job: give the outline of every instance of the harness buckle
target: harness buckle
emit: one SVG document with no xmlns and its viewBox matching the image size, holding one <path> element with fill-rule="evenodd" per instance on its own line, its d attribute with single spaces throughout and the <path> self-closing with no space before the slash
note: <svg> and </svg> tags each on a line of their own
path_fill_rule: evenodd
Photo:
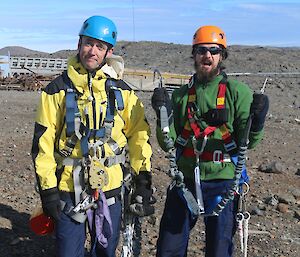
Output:
<svg viewBox="0 0 300 257">
<path fill-rule="evenodd" d="M 186 145 L 188 141 L 189 140 L 184 138 L 180 135 L 179 135 L 176 140 L 176 143 L 182 146 L 186 146 Z"/>
<path fill-rule="evenodd" d="M 64 149 L 59 150 L 59 154 L 64 157 L 66 158 L 70 156 L 73 149 L 70 148 L 66 146 L 66 148 Z"/>
<path fill-rule="evenodd" d="M 120 155 L 109 156 L 105 159 L 104 164 L 105 167 L 110 167 L 117 164 L 123 164 L 125 163 L 125 159 L 126 159 L 124 154 L 120 154 Z"/>
<path fill-rule="evenodd" d="M 81 211 L 85 211 L 90 208 L 93 207 L 95 200 L 92 196 L 88 195 L 83 199 L 82 198 L 82 202 L 81 200 L 73 209 L 73 212 L 76 213 Z"/>
<path fill-rule="evenodd" d="M 206 134 L 203 138 L 203 139 L 200 150 L 197 147 L 197 138 L 194 136 L 193 135 L 192 142 L 193 146 L 195 155 L 199 157 L 202 154 L 207 143 L 208 137 Z"/>
<path fill-rule="evenodd" d="M 228 153 L 229 152 L 235 149 L 236 147 L 237 149 L 237 146 L 234 140 L 232 140 L 232 141 L 226 144 L 224 144 L 225 149 Z"/>
<path fill-rule="evenodd" d="M 229 154 L 223 154 L 223 162 L 231 162 L 231 159 Z"/>
<path fill-rule="evenodd" d="M 223 159 L 223 155 L 222 151 L 218 150 L 215 150 L 213 153 L 213 162 L 217 164 L 220 164 Z"/>
</svg>

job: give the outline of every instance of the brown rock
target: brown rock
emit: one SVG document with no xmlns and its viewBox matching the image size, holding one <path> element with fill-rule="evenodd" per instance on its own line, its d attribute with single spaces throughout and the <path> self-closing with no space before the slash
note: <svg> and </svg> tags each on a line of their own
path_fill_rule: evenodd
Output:
<svg viewBox="0 0 300 257">
<path fill-rule="evenodd" d="M 285 213 L 288 212 L 289 205 L 288 207 L 288 205 L 283 203 L 279 203 L 277 206 L 277 211 L 278 209 L 281 213 Z"/>
</svg>

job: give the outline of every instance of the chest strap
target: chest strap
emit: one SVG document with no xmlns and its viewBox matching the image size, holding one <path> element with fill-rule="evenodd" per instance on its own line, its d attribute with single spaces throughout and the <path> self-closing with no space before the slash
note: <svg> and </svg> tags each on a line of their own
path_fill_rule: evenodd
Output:
<svg viewBox="0 0 300 257">
<path fill-rule="evenodd" d="M 184 156 L 195 157 L 194 149 L 186 146 L 189 139 L 193 133 L 197 140 L 202 138 L 207 137 L 213 133 L 218 127 L 220 130 L 226 152 L 230 153 L 231 151 L 235 150 L 237 146 L 235 142 L 232 138 L 230 133 L 225 122 L 219 126 L 207 126 L 202 132 L 198 122 L 198 118 L 196 116 L 197 109 L 196 102 L 196 91 L 193 79 L 192 79 L 189 85 L 188 93 L 187 114 L 187 120 L 181 133 L 176 139 L 176 143 L 184 148 L 183 152 Z M 216 101 L 216 110 L 225 110 L 225 100 L 227 80 L 224 77 L 219 84 L 218 93 Z M 203 152 L 201 158 L 204 159 L 213 161 L 213 158 L 209 159 L 211 155 L 212 157 L 215 155 Z"/>
<path fill-rule="evenodd" d="M 98 129 L 89 129 L 89 117 L 86 110 L 85 112 L 86 120 L 86 126 L 81 121 L 81 115 L 79 111 L 77 103 L 78 95 L 71 82 L 67 85 L 66 96 L 66 133 L 67 137 L 65 149 L 60 150 L 60 154 L 66 157 L 70 156 L 78 140 L 80 140 L 81 150 L 84 157 L 89 156 L 89 149 L 103 146 L 105 142 L 108 144 L 116 156 L 107 157 L 107 160 L 104 160 L 107 166 L 111 166 L 117 163 L 124 162 L 125 158 L 124 156 L 117 156 L 119 155 L 123 155 L 123 151 L 115 141 L 111 138 L 111 134 L 114 123 L 115 110 L 124 110 L 124 103 L 121 91 L 117 88 L 116 81 L 112 79 L 107 79 L 106 82 L 105 87 L 107 95 L 107 100 L 106 115 L 102 127 Z M 96 139 L 96 142 L 92 144 L 89 143 L 90 138 Z M 100 153 L 100 157 L 104 156 L 104 153 Z"/>
<path fill-rule="evenodd" d="M 224 162 L 231 162 L 231 158 L 229 154 L 223 153 L 219 150 L 215 150 L 214 152 L 205 151 L 204 150 L 200 156 L 200 160 L 203 161 L 212 161 L 217 164 Z M 182 155 L 186 157 L 196 157 L 194 149 L 189 147 L 185 147 L 183 150 Z"/>
</svg>

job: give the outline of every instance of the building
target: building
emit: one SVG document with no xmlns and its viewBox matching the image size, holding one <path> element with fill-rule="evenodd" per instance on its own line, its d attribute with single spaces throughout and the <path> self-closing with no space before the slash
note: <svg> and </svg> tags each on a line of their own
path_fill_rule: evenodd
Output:
<svg viewBox="0 0 300 257">
<path fill-rule="evenodd" d="M 45 75 L 43 76 L 52 75 L 56 75 L 62 73 L 67 67 L 67 59 L 47 58 L 43 58 L 23 57 L 10 57 L 10 71 L 12 76 L 18 75 L 22 75 L 34 73 L 38 75 Z"/>
</svg>

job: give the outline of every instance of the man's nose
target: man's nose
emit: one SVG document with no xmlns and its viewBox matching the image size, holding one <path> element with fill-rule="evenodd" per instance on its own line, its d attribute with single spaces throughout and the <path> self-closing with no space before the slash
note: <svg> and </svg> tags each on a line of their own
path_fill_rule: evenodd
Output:
<svg viewBox="0 0 300 257">
<path fill-rule="evenodd" d="M 89 50 L 89 53 L 95 55 L 97 50 L 97 46 L 96 45 L 92 45 Z"/>
<path fill-rule="evenodd" d="M 206 57 L 211 58 L 212 56 L 211 52 L 208 50 L 207 50 L 204 55 Z"/>
</svg>

